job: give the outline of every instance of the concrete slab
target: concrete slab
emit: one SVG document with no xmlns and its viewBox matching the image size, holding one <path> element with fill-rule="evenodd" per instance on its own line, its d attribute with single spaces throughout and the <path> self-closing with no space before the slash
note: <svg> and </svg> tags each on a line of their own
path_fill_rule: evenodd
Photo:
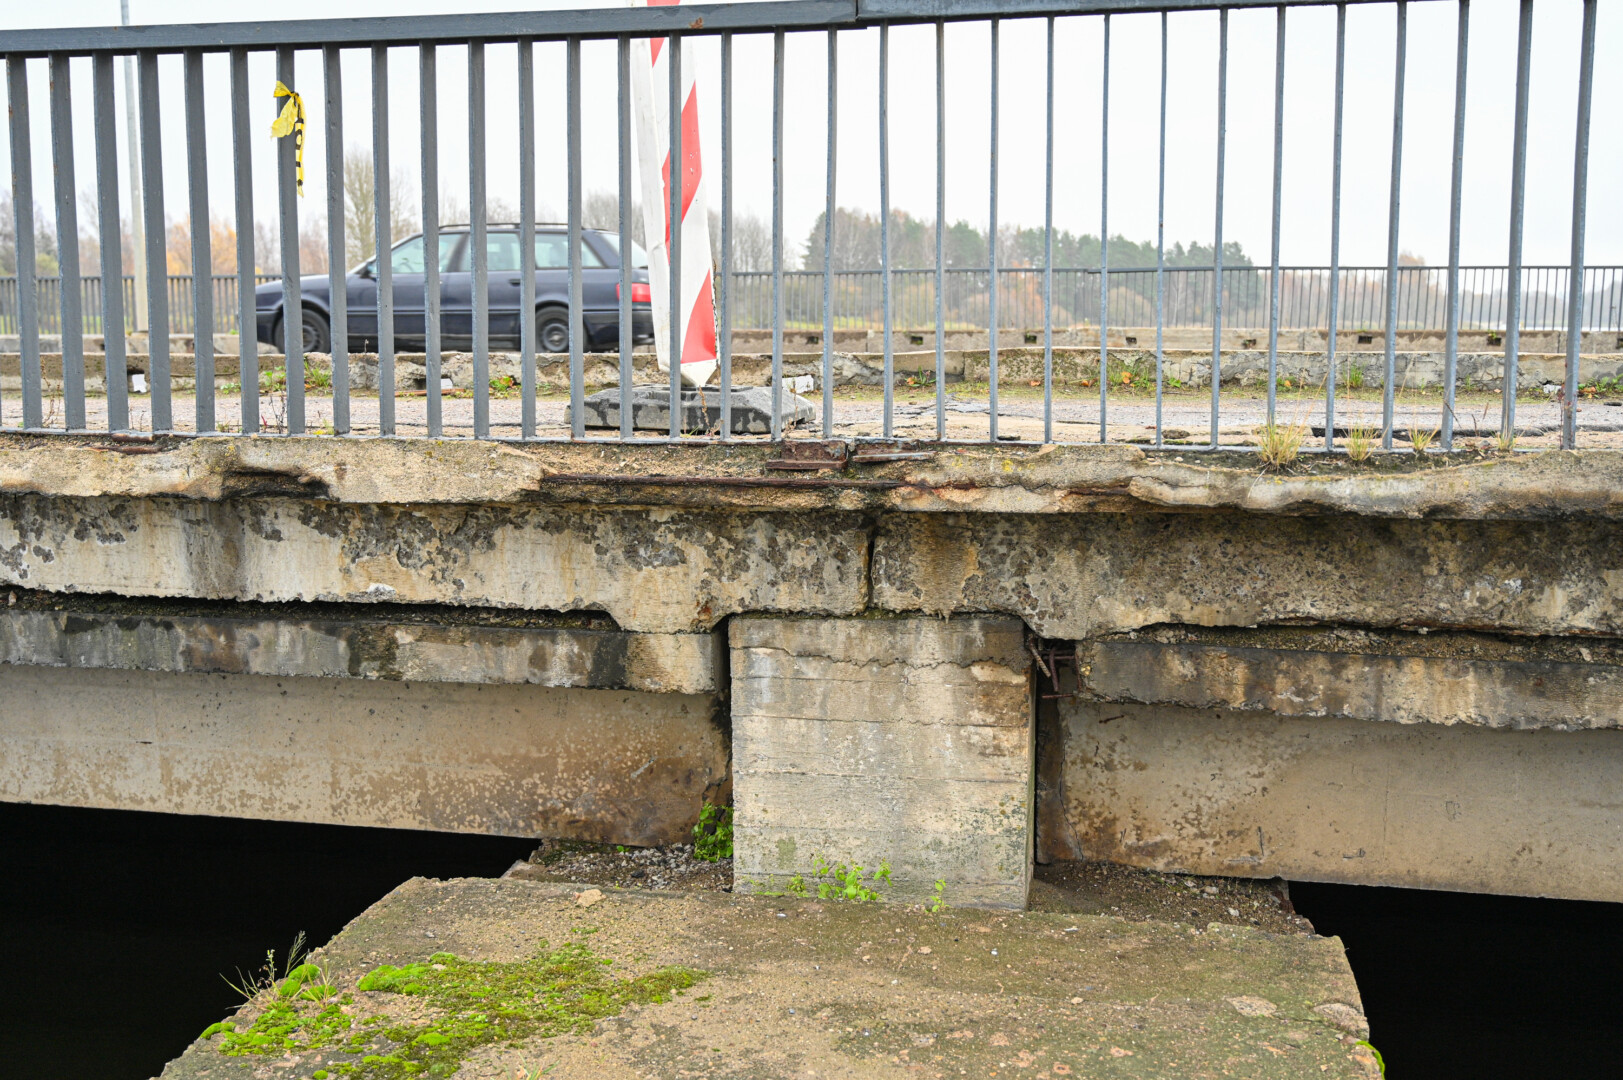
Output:
<svg viewBox="0 0 1623 1080">
<path fill-rule="evenodd" d="M 735 434 L 768 434 L 772 431 L 773 395 L 770 387 L 748 387 L 731 390 L 731 431 Z M 694 434 L 720 431 L 722 398 L 719 388 L 684 389 L 680 396 L 679 432 Z M 631 390 L 632 429 L 638 431 L 670 432 L 670 392 L 668 386 L 636 385 Z M 619 388 L 591 394 L 585 400 L 586 427 L 596 429 L 618 429 L 621 421 Z M 818 414 L 811 401 L 785 390 L 779 412 L 782 430 L 788 430 L 813 420 Z"/>
<path fill-rule="evenodd" d="M 256 1053 L 229 1056 L 222 1033 L 196 1042 L 162 1072 L 163 1080 L 222 1080 L 234 1077 L 386 1076 L 390 1057 L 455 1061 L 458 1078 L 495 1080 L 542 1069 L 549 1080 L 581 1078 L 1067 1076 L 1097 1078 L 1244 1076 L 1265 1079 L 1307 1076 L 1374 1080 L 1374 1058 L 1356 1042 L 1366 1032 L 1357 990 L 1339 941 L 1303 935 L 1276 935 L 1214 923 L 1202 928 L 1070 914 L 943 912 L 761 897 L 602 891 L 599 899 L 575 886 L 517 881 L 416 879 L 390 893 L 315 955 L 338 995 L 328 1046 L 310 1049 L 309 1027 Z M 457 1002 L 437 989 L 455 978 L 511 971 L 514 1000 L 535 1001 L 522 961 L 572 945 L 596 964 L 585 977 L 609 1004 L 570 1031 L 546 1037 L 541 1023 L 513 1040 L 470 1035 L 451 1045 L 413 1041 L 457 1026 L 456 1017 L 491 1011 L 487 999 Z M 427 968 L 416 994 L 358 989 L 359 981 L 382 965 L 426 964 L 438 953 L 450 975 Z M 618 1005 L 632 980 L 680 969 L 688 974 L 662 1000 Z M 274 998 L 264 994 L 238 1013 L 238 1032 L 245 1033 Z M 556 1017 L 579 1015 L 566 988 L 556 998 Z M 300 1015 L 320 1013 L 320 1003 L 295 1001 L 289 1008 Z"/>
</svg>

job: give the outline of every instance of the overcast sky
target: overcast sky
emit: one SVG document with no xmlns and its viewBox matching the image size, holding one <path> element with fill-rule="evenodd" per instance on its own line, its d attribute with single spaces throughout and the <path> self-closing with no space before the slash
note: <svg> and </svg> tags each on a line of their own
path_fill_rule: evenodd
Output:
<svg viewBox="0 0 1623 1080">
<path fill-rule="evenodd" d="M 1433 264 L 1446 263 L 1456 28 L 1453 2 L 1410 3 L 1400 245 Z M 1288 264 L 1319 264 L 1328 259 L 1335 8 L 1293 9 L 1288 15 L 1282 259 Z M 1517 9 L 1515 0 L 1473 0 L 1462 261 L 1491 264 L 1507 258 Z M 1342 256 L 1345 265 L 1385 263 L 1392 121 L 1394 4 L 1349 6 Z M 1569 257 L 1580 0 L 1537 0 L 1534 35 L 1525 252 L 1527 263 L 1565 263 Z M 1214 11 L 1170 16 L 1166 242 L 1210 241 L 1213 232 L 1218 16 Z M 1275 13 L 1268 9 L 1231 13 L 1225 239 L 1239 240 L 1259 263 L 1269 249 Z M 1120 14 L 1111 20 L 1109 230 L 1136 240 L 1154 240 L 1160 16 Z M 1064 229 L 1097 234 L 1100 220 L 1101 18 L 1085 17 L 1057 21 L 1055 223 Z M 1041 225 L 1044 193 L 1044 21 L 1011 19 L 1002 22 L 1000 222 Z M 989 209 L 990 43 L 986 23 L 947 26 L 948 217 L 985 225 Z M 928 219 L 935 205 L 934 28 L 899 27 L 891 31 L 891 205 Z M 826 144 L 826 33 L 790 34 L 786 65 L 785 235 L 793 246 L 803 241 L 823 205 Z M 1614 137 L 1623 109 L 1623 51 L 1623 4 L 1600 4 L 1586 261 L 1623 263 L 1623 141 Z M 839 204 L 878 210 L 877 29 L 839 35 Z M 740 210 L 770 214 L 771 37 L 735 39 L 735 197 Z M 583 46 L 585 189 L 616 188 L 614 45 L 590 42 Z M 564 214 L 564 46 L 537 45 L 538 200 L 558 215 Z M 490 193 L 517 206 L 515 47 L 488 46 L 486 63 Z M 449 46 L 439 53 L 441 185 L 466 201 L 466 52 Z M 211 206 L 228 217 L 233 209 L 227 63 L 223 54 L 205 58 Z M 256 210 L 261 220 L 274 220 L 273 59 L 263 52 L 250 57 Z M 391 50 L 391 140 L 393 160 L 416 182 L 419 159 L 416 51 Z M 162 60 L 165 202 L 173 218 L 187 213 L 180 58 Z M 320 55 L 300 52 L 296 79 L 310 112 L 303 212 L 325 207 Z M 255 17 L 307 18 L 433 13 L 445 0 L 283 0 L 253 11 Z M 0 29 L 115 23 L 118 0 L 56 0 L 48 5 L 5 4 Z M 344 53 L 345 141 L 370 149 L 371 59 L 364 49 Z M 719 180 L 719 38 L 699 41 L 702 142 L 708 175 Z M 37 202 L 51 207 L 46 65 L 29 66 Z M 76 165 L 81 189 L 94 184 L 89 61 L 74 61 Z M 219 21 L 218 0 L 131 0 L 133 22 Z M 530 0 L 477 5 L 487 11 L 590 5 Z M 123 153 L 123 72 L 118 73 L 120 146 Z M 9 144 L 0 149 L 9 178 Z"/>
</svg>

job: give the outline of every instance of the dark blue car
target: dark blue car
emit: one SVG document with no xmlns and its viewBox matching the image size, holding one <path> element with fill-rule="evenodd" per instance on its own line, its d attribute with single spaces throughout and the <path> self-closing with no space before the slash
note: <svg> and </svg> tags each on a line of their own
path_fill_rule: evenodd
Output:
<svg viewBox="0 0 1623 1080">
<path fill-rule="evenodd" d="M 567 230 L 560 226 L 537 226 L 535 234 L 535 309 L 521 312 L 520 239 L 517 225 L 493 224 L 487 227 L 489 343 L 494 350 L 518 350 L 523 319 L 534 319 L 537 351 L 558 354 L 569 349 L 568 312 L 569 270 Z M 584 349 L 611 350 L 619 347 L 619 258 L 617 234 L 585 228 L 581 253 Z M 468 226 L 444 227 L 440 233 L 441 348 L 450 351 L 472 348 L 473 306 Z M 424 237 L 418 233 L 392 248 L 395 346 L 400 351 L 421 351 L 425 346 L 425 286 Z M 369 262 L 346 276 L 349 349 L 360 353 L 378 347 L 377 284 L 374 263 Z M 331 284 L 328 274 L 301 277 L 304 352 L 328 353 L 331 349 Z M 634 344 L 653 343 L 653 323 L 645 252 L 633 244 L 632 326 Z M 283 331 L 283 286 L 275 281 L 256 288 L 257 340 L 281 347 Z"/>
</svg>

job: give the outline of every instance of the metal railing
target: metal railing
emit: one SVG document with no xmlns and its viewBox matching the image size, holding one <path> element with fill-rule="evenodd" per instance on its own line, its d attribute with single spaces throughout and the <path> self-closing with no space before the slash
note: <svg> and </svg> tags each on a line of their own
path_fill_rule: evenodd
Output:
<svg viewBox="0 0 1623 1080">
<path fill-rule="evenodd" d="M 793 320 L 822 325 L 820 433 L 836 434 L 833 349 L 838 275 L 824 272 L 814 285 L 780 269 L 770 274 L 769 318 L 730 264 L 733 194 L 733 38 L 745 34 L 772 38 L 772 263 L 783 266 L 784 37 L 808 33 L 826 40 L 829 78 L 825 221 L 836 212 L 837 53 L 842 35 L 877 33 L 876 109 L 881 238 L 878 311 L 885 342 L 877 416 L 859 416 L 855 430 L 962 440 L 962 412 L 986 417 L 974 440 L 1121 439 L 1123 414 L 1157 446 L 1170 438 L 1166 407 L 1194 415 L 1165 364 L 1161 329 L 1186 317 L 1211 328 L 1205 446 L 1223 443 L 1224 328 L 1267 317 L 1266 401 L 1251 415 L 1244 400 L 1230 404 L 1252 429 L 1279 423 L 1280 326 L 1319 317 L 1329 333 L 1321 393 L 1305 406 L 1328 451 L 1348 425 L 1371 421 L 1389 449 L 1396 433 L 1398 366 L 1394 333 L 1384 333 L 1379 421 L 1357 400 L 1357 385 L 1338 386 L 1337 333 L 1353 325 L 1391 331 L 1441 315 L 1446 342 L 1439 427 L 1442 448 L 1454 443 L 1459 328 L 1487 320 L 1504 327 L 1498 430 L 1516 434 L 1521 328 L 1564 320 L 1567 353 L 1557 409 L 1561 445 L 1576 445 L 1581 329 L 1596 321 L 1585 309 L 1615 303 L 1616 279 L 1593 294 L 1583 260 L 1597 0 L 1584 0 L 1578 52 L 1571 257 L 1562 280 L 1531 281 L 1522 257 L 1532 32 L 1535 0 L 1520 2 L 1514 123 L 1493 135 L 1512 147 L 1509 260 L 1485 315 L 1471 306 L 1472 287 L 1459 266 L 1469 22 L 1469 0 L 1346 0 L 1337 4 L 1327 271 L 1297 272 L 1279 265 L 1288 13 L 1324 0 L 1219 5 L 1212 0 L 775 0 L 764 2 L 537 12 L 5 32 L 0 47 L 6 61 L 17 266 L 34 266 L 35 206 L 27 65 L 47 66 L 56 235 L 79 236 L 70 59 L 90 57 L 97 228 L 102 278 L 122 275 L 114 58 L 133 55 L 140 71 L 138 101 L 147 275 L 166 277 L 161 123 L 184 128 L 189 220 L 210 221 L 203 54 L 227 55 L 235 220 L 253 222 L 256 196 L 250 165 L 249 54 L 273 53 L 277 79 L 295 89 L 294 52 L 320 52 L 323 106 L 319 134 L 326 144 L 329 265 L 344 264 L 342 53 L 370 52 L 373 176 L 390 176 L 390 48 L 415 49 L 420 82 L 421 201 L 428 251 L 437 250 L 439 185 L 437 55 L 448 48 L 466 53 L 470 107 L 468 185 L 473 257 L 471 414 L 450 425 L 478 437 L 585 439 L 587 435 L 581 271 L 582 41 L 616 44 L 620 250 L 631 250 L 630 47 L 634 37 L 667 41 L 671 95 L 682 87 L 683 39 L 720 37 L 721 246 L 718 289 L 720 416 L 713 435 L 691 435 L 675 407 L 663 439 L 733 437 L 731 329 L 753 320 L 772 329 L 770 437 L 784 436 L 784 330 Z M 1165 221 L 1168 23 L 1192 10 L 1216 8 L 1214 263 L 1202 291 L 1198 274 L 1164 266 L 1164 236 L 1157 234 L 1158 267 L 1117 273 L 1105 244 L 1099 273 L 1000 269 L 994 244 L 976 303 L 975 271 L 949 273 L 944 264 L 948 26 L 975 21 L 990 28 L 989 235 L 997 236 L 1000 24 L 1034 18 L 1046 29 L 1045 265 L 1053 266 L 1055 21 L 1090 20 L 1100 26 L 1100 236 L 1108 238 L 1111 19 L 1160 16 L 1158 220 Z M 486 47 L 516 43 L 519 107 L 515 141 L 520 165 L 520 250 L 529 250 L 535 226 L 535 44 L 560 41 L 566 47 L 565 144 L 571 284 L 567 403 L 540 413 L 534 322 L 521 318 L 517 415 L 493 427 L 486 247 Z M 1449 264 L 1415 288 L 1369 289 L 1373 280 L 1401 282 L 1400 201 L 1409 3 L 1448 4 L 1457 14 Z M 1340 266 L 1347 6 L 1374 3 L 1396 11 L 1386 266 L 1372 272 Z M 1267 267 L 1223 266 L 1230 12 L 1245 7 L 1276 11 L 1271 255 Z M 891 265 L 890 31 L 910 24 L 935 30 L 935 266 L 920 277 Z M 957 319 L 993 326 L 1031 319 L 1034 292 L 1043 332 L 1040 405 L 998 395 L 1002 382 L 997 337 L 989 339 L 984 406 L 950 395 L 942 333 L 935 334 L 934 400 L 927 419 L 896 402 L 892 332 L 902 320 L 942 329 Z M 88 427 L 86 361 L 76 327 L 124 325 L 130 301 L 123 289 L 87 294 L 75 244 L 64 244 L 56 296 L 25 275 L 15 296 L 21 358 L 20 411 L 0 413 L 0 424 L 41 430 L 47 421 L 39 343 L 45 303 L 63 330 L 60 430 Z M 445 434 L 439 287 L 434 260 L 427 267 L 422 415 L 399 416 L 390 260 L 379 261 L 375 413 L 354 415 L 344 290 L 331 300 L 330 415 L 315 420 L 335 433 Z M 201 276 L 188 291 L 196 334 L 194 418 L 176 423 L 168 332 L 187 317 L 167 288 L 148 296 L 150 415 L 133 417 L 154 431 L 219 431 L 212 338 L 202 330 L 253 322 L 253 275 L 245 268 L 229 301 Z M 302 435 L 314 426 L 303 351 L 294 139 L 279 140 L 275 192 L 288 346 L 275 428 Z M 1053 327 L 1087 317 L 1091 301 L 1102 344 L 1082 362 L 1094 370 L 1098 401 L 1055 397 L 1077 379 L 1057 377 Z M 1103 344 L 1118 317 L 1154 327 L 1153 398 L 1122 400 L 1119 387 L 1133 381 Z M 102 429 L 132 428 L 128 359 L 121 335 L 106 339 Z M 631 269 L 620 269 L 619 440 L 633 440 Z M 244 349 L 236 408 L 241 432 L 265 431 L 258 355 Z M 185 71 L 183 103 L 160 101 L 159 58 L 178 55 Z M 388 184 L 376 184 L 377 247 L 393 237 Z M 191 265 L 213 265 L 208 229 L 193 234 Z M 670 170 L 670 216 L 681 217 L 685 169 Z M 236 265 L 253 266 L 253 233 L 238 227 Z M 673 158 L 682 144 L 682 109 L 667 109 Z M 683 354 L 683 319 L 670 319 L 670 355 Z M 524 272 L 521 311 L 535 300 L 534 272 Z M 681 266 L 681 229 L 672 230 L 670 265 Z M 671 273 L 670 311 L 680 311 L 680 274 Z M 1299 319 L 1291 290 L 1317 296 Z M 834 266 L 831 228 L 820 253 L 824 271 Z M 682 393 L 676 364 L 670 364 L 668 393 Z"/>
<path fill-rule="evenodd" d="M 167 276 L 167 299 L 171 333 L 195 333 L 199 325 L 192 274 Z M 238 278 L 234 275 L 214 274 L 211 279 L 212 333 L 239 334 Z M 37 333 L 60 335 L 63 329 L 62 278 L 57 276 L 39 276 L 35 281 Z M 102 283 L 100 275 L 82 275 L 79 279 L 81 333 L 98 335 L 104 333 Z M 0 334 L 17 335 L 20 329 L 18 285 L 16 276 L 0 277 Z M 136 304 L 136 280 L 133 274 L 122 277 L 126 333 L 133 329 L 132 313 Z M 280 280 L 278 275 L 255 274 L 254 283 L 258 285 Z"/>
<path fill-rule="evenodd" d="M 1401 267 L 1398 273 L 1397 329 L 1446 332 L 1449 308 L 1447 268 Z M 1331 273 L 1329 267 L 1281 267 L 1279 330 L 1313 330 L 1327 327 Z M 1177 267 L 1160 271 L 1163 327 L 1187 328 L 1211 325 L 1214 309 L 1212 268 Z M 880 329 L 884 318 L 883 270 L 834 271 L 830 291 L 835 329 Z M 1461 267 L 1459 329 L 1504 331 L 1508 304 L 1507 267 Z M 1569 328 L 1567 266 L 1523 267 L 1521 330 L 1560 331 Z M 1339 269 L 1338 330 L 1365 331 L 1384 328 L 1386 271 L 1382 268 L 1362 267 Z M 1055 268 L 1052 273 L 1052 323 L 1057 328 L 1097 327 L 1101 320 L 1098 268 Z M 1022 330 L 1044 326 L 1044 269 L 1023 267 L 999 269 L 998 320 L 1001 329 Z M 1158 272 L 1152 268 L 1112 268 L 1107 324 L 1138 328 L 1155 326 Z M 1270 268 L 1235 267 L 1223 269 L 1225 321 L 1238 328 L 1268 327 L 1271 317 Z M 989 270 L 953 268 L 943 272 L 944 309 L 948 328 L 987 330 L 989 312 Z M 1623 331 L 1623 267 L 1585 267 L 1581 326 L 1584 332 Z M 928 328 L 934 324 L 935 273 L 930 269 L 892 269 L 892 322 L 903 329 Z M 735 329 L 772 329 L 772 272 L 734 272 L 732 298 Z M 783 273 L 784 319 L 789 328 L 822 328 L 823 274 L 815 269 Z"/>
<path fill-rule="evenodd" d="M 1398 330 L 1445 332 L 1448 313 L 1447 270 L 1435 267 L 1401 267 L 1398 276 Z M 1329 267 L 1281 267 L 1279 329 L 1292 331 L 1324 329 L 1328 318 Z M 1522 331 L 1564 331 L 1568 328 L 1569 267 L 1539 266 L 1522 269 Z M 836 330 L 876 330 L 883 326 L 883 270 L 834 271 L 831 295 Z M 1213 315 L 1212 268 L 1176 267 L 1163 270 L 1163 327 L 1185 329 L 1209 325 Z M 1461 267 L 1459 329 L 1503 332 L 1508 294 L 1505 267 Z M 1338 330 L 1367 331 L 1383 327 L 1385 271 L 1377 267 L 1342 268 L 1339 274 Z M 1053 326 L 1071 330 L 1099 326 L 1098 269 L 1056 267 L 1053 272 Z M 1044 319 L 1042 268 L 1000 268 L 999 325 L 1008 331 L 1040 328 Z M 1145 268 L 1116 268 L 1111 273 L 1109 325 L 1140 328 L 1154 326 L 1157 271 Z M 1235 328 L 1266 327 L 1270 321 L 1270 281 L 1268 268 L 1234 267 L 1224 269 L 1224 309 Z M 1623 266 L 1591 266 L 1584 269 L 1582 332 L 1623 332 Z M 946 269 L 944 309 L 948 328 L 986 331 L 989 308 L 988 270 Z M 935 278 L 932 270 L 893 268 L 893 324 L 906 330 L 932 326 Z M 773 274 L 762 270 L 732 273 L 733 329 L 771 330 Z M 794 329 L 822 328 L 822 271 L 802 270 L 783 273 L 785 326 Z M 167 281 L 171 333 L 192 334 L 198 327 L 191 274 L 169 274 Z M 212 275 L 214 333 L 239 333 L 238 278 L 234 275 Z M 61 334 L 60 277 L 36 277 L 38 329 L 41 334 Z M 80 277 L 84 333 L 102 334 L 100 276 Z M 0 275 L 0 334 L 18 334 L 17 279 Z M 123 277 L 127 331 L 136 301 L 135 276 Z M 277 275 L 257 274 L 257 285 L 281 280 Z"/>
</svg>

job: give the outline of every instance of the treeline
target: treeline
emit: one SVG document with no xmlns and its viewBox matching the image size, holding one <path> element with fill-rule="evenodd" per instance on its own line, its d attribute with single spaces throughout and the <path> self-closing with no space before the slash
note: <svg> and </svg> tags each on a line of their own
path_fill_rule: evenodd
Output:
<svg viewBox="0 0 1623 1080">
<path fill-rule="evenodd" d="M 836 270 L 876 270 L 881 264 L 882 229 L 879 215 L 838 207 L 835 212 L 832 264 Z M 915 217 L 904 210 L 892 209 L 890 216 L 891 266 L 900 269 L 926 269 L 935 267 L 935 220 Z M 942 229 L 943 264 L 949 268 L 975 269 L 988 266 L 988 232 L 960 219 Z M 1011 225 L 998 228 L 998 262 L 1002 267 L 1040 267 L 1044 264 L 1045 238 L 1043 229 Z M 1097 235 L 1057 230 L 1053 234 L 1054 266 L 1072 268 L 1099 266 L 1102 246 Z M 1134 242 L 1118 234 L 1109 239 L 1109 266 L 1121 268 L 1153 268 L 1156 264 L 1156 245 L 1152 242 Z M 1213 266 L 1213 246 L 1192 242 L 1170 244 L 1165 251 L 1165 265 L 1181 267 Z M 801 251 L 803 269 L 822 269 L 826 214 L 819 214 Z M 1231 240 L 1223 245 L 1224 266 L 1253 266 L 1240 243 Z"/>
</svg>

